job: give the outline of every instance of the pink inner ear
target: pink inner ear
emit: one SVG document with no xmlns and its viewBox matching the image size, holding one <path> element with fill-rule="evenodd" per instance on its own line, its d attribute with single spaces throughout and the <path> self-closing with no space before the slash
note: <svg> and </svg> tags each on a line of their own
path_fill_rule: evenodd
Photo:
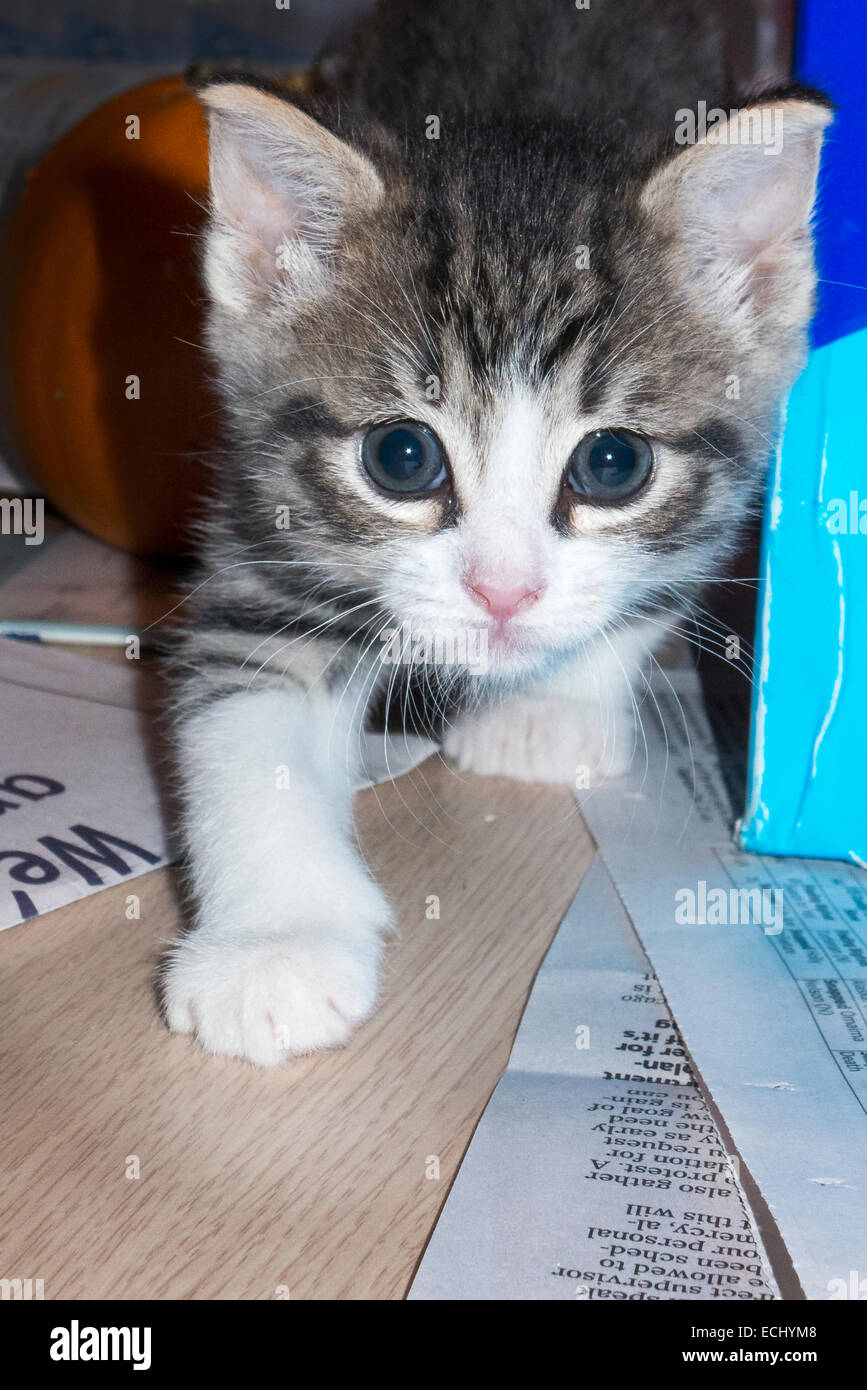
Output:
<svg viewBox="0 0 867 1390">
<path fill-rule="evenodd" d="M 804 226 L 809 210 L 809 201 L 798 181 L 782 173 L 769 180 L 757 179 L 752 199 L 741 207 L 734 221 L 734 229 L 739 254 L 744 261 L 759 260 L 765 262 L 773 259 L 775 248 L 800 226 Z"/>
<path fill-rule="evenodd" d="M 249 161 L 243 147 L 225 149 L 214 177 L 215 192 L 223 215 L 243 239 L 244 254 L 249 269 L 257 279 L 270 283 L 279 277 L 278 253 L 283 240 L 298 233 L 300 221 L 300 208 L 292 202 L 287 190 L 279 189 L 265 179 Z"/>
<path fill-rule="evenodd" d="M 309 283 L 333 242 L 338 226 L 351 202 L 364 210 L 375 208 L 383 192 L 381 180 L 370 162 L 293 105 L 242 84 L 216 83 L 203 94 L 210 111 L 211 219 L 207 243 L 206 274 L 212 297 L 236 313 L 296 271 Z M 283 243 L 288 241 L 292 257 L 284 259 L 280 253 Z"/>
<path fill-rule="evenodd" d="M 272 281 L 278 278 L 280 269 L 278 254 L 285 238 L 295 234 L 297 226 L 288 202 L 274 190 L 259 180 L 251 179 L 244 223 L 246 233 L 252 245 L 252 257 L 255 263 L 251 268 L 264 280 Z"/>
<path fill-rule="evenodd" d="M 741 267 L 750 273 L 755 294 L 763 293 L 759 281 L 784 271 L 788 264 L 809 278 L 812 269 L 803 235 L 808 231 L 823 133 L 829 118 L 826 108 L 799 102 L 785 102 L 778 108 L 748 109 L 726 125 L 726 137 L 709 138 L 674 158 L 648 185 L 645 204 L 657 215 L 676 225 L 680 241 L 688 248 L 693 264 L 701 269 Z M 770 128 L 764 117 L 773 112 L 773 140 L 764 138 Z"/>
</svg>

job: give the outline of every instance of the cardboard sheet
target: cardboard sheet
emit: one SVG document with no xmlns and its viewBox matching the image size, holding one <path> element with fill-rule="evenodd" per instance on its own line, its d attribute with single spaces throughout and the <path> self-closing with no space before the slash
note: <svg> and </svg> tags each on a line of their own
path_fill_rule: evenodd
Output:
<svg viewBox="0 0 867 1390">
<path fill-rule="evenodd" d="M 861 392 L 867 369 L 867 328 L 816 349 L 791 395 L 765 512 L 758 623 L 749 797 L 740 835 L 744 847 L 757 852 L 841 859 L 867 865 L 867 741 L 863 726 L 867 689 L 867 501 L 860 483 L 864 467 L 851 442 L 860 428 Z"/>
</svg>

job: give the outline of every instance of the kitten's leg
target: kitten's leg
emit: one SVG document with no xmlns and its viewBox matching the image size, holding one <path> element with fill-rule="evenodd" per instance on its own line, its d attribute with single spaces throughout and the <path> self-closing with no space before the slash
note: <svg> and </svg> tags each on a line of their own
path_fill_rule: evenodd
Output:
<svg viewBox="0 0 867 1390">
<path fill-rule="evenodd" d="M 195 928 L 173 949 L 164 979 L 164 998 L 169 1027 L 178 1032 L 194 1032 L 205 1049 L 272 1066 L 291 1054 L 341 1044 L 374 1007 L 383 933 L 391 922 L 389 906 L 350 842 L 352 769 L 346 752 L 355 741 L 350 715 L 354 697 L 318 693 L 288 688 L 230 694 L 183 718 L 179 727 L 180 762 L 186 801 L 185 829 L 197 915 Z"/>
<path fill-rule="evenodd" d="M 636 730 L 632 686 L 639 681 L 642 662 L 647 657 L 648 644 L 660 630 L 648 628 L 623 634 L 590 658 L 585 655 L 566 664 L 548 681 L 534 683 L 515 695 L 493 701 L 456 719 L 443 738 L 444 753 L 462 770 L 525 781 L 590 786 L 601 777 L 622 775 L 628 768 L 635 752 Z"/>
</svg>

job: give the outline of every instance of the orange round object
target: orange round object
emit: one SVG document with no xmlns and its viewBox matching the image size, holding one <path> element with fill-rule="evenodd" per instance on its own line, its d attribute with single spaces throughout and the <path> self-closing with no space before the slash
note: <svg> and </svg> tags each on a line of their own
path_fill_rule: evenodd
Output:
<svg viewBox="0 0 867 1390">
<path fill-rule="evenodd" d="M 178 76 L 136 87 L 95 110 L 59 142 L 33 172 L 11 223 L 8 262 L 15 276 L 9 331 L 11 383 L 16 429 L 26 449 L 28 466 L 48 499 L 71 520 L 102 539 L 139 554 L 183 553 L 188 546 L 189 525 L 197 511 L 206 476 L 202 460 L 214 438 L 217 404 L 209 386 L 202 342 L 204 305 L 196 234 L 201 227 L 208 183 L 207 130 L 201 106 Z"/>
</svg>

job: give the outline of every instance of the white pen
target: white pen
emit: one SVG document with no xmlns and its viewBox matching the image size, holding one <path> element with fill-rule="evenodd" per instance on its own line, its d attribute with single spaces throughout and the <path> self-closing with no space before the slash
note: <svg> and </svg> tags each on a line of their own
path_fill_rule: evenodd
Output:
<svg viewBox="0 0 867 1390">
<path fill-rule="evenodd" d="M 35 619 L 0 619 L 0 636 L 39 643 L 61 643 L 112 646 L 124 646 L 133 639 L 142 640 L 142 635 L 129 628 L 111 625 L 46 621 Z"/>
</svg>

